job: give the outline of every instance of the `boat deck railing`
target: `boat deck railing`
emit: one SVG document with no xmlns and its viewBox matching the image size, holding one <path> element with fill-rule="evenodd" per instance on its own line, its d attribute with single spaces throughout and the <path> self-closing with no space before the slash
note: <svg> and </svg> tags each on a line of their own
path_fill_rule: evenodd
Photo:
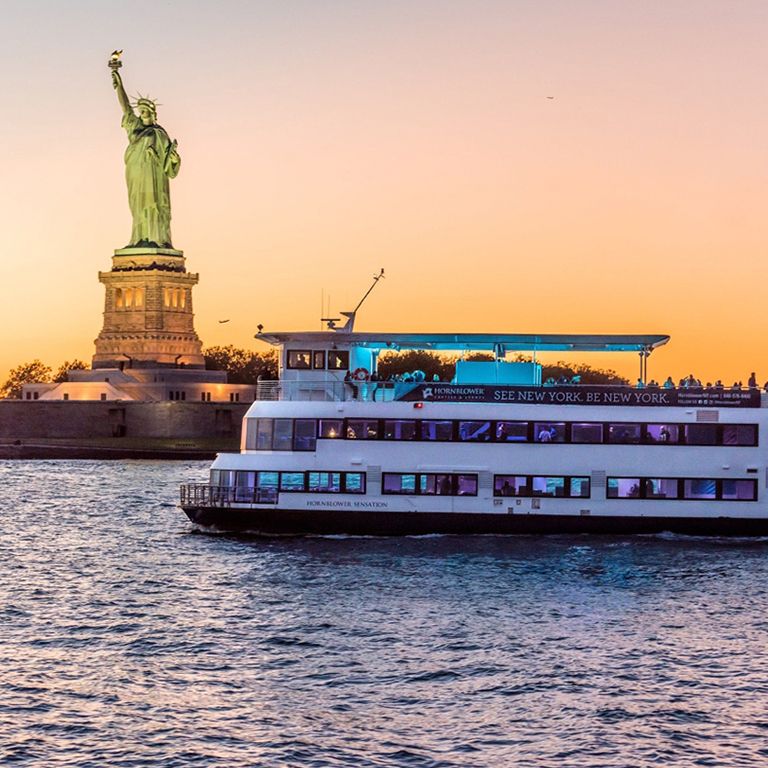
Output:
<svg viewBox="0 0 768 768">
<path fill-rule="evenodd" d="M 224 507 L 234 504 L 265 504 L 276 503 L 278 496 L 277 488 L 260 488 L 189 483 L 180 486 L 180 502 L 182 506 L 211 507 Z"/>
<path fill-rule="evenodd" d="M 413 383 L 402 382 L 361 382 L 325 381 L 262 381 L 257 383 L 256 400 L 291 401 L 342 401 L 357 400 L 373 402 L 394 401 L 415 387 Z"/>
<path fill-rule="evenodd" d="M 286 381 L 271 380 L 257 382 L 255 399 L 261 401 L 347 401 L 386 402 L 403 399 L 417 386 L 441 388 L 452 387 L 459 389 L 476 386 L 492 386 L 511 389 L 518 388 L 513 385 L 489 385 L 455 384 L 451 382 L 401 382 L 304 380 L 300 381 Z M 701 399 L 704 406 L 711 399 L 713 407 L 717 407 L 717 401 L 724 403 L 730 399 L 753 397 L 752 406 L 768 407 L 768 393 L 753 389 L 745 389 L 695 387 L 685 388 L 641 387 L 617 384 L 567 384 L 545 385 L 529 385 L 523 388 L 551 392 L 561 390 L 579 391 L 588 389 L 601 391 L 653 393 L 658 392 L 685 393 L 685 397 Z"/>
</svg>

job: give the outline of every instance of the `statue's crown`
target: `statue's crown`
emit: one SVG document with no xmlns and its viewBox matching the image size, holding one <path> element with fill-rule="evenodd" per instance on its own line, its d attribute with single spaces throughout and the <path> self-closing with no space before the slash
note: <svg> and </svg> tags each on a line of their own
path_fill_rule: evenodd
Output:
<svg viewBox="0 0 768 768">
<path fill-rule="evenodd" d="M 154 112 L 158 111 L 157 110 L 157 106 L 159 106 L 159 102 L 151 98 L 146 96 L 142 96 L 139 94 L 133 105 L 135 108 L 146 107 L 150 109 Z"/>
</svg>

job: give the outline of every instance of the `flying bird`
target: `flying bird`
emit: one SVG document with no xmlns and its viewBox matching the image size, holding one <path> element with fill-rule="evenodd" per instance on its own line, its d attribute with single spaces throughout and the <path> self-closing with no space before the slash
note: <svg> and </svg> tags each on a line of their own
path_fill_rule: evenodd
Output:
<svg viewBox="0 0 768 768">
<path fill-rule="evenodd" d="M 122 48 L 121 50 L 114 50 L 110 56 L 110 61 L 114 61 L 115 62 L 119 60 L 123 52 Z"/>
<path fill-rule="evenodd" d="M 230 319 L 227 319 L 223 320 L 219 320 L 218 322 L 221 324 L 230 322 Z"/>
<path fill-rule="evenodd" d="M 545 98 L 552 100 L 556 97 L 553 96 L 548 96 Z"/>
</svg>

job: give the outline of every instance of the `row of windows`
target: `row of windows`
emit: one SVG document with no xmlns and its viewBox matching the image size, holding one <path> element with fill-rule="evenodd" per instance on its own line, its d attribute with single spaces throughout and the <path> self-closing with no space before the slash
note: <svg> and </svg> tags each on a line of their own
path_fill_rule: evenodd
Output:
<svg viewBox="0 0 768 768">
<path fill-rule="evenodd" d="M 287 367 L 290 369 L 301 369 L 306 370 L 310 369 L 321 370 L 325 369 L 332 370 L 349 370 L 349 351 L 343 351 L 331 350 L 327 351 L 321 350 L 288 350 L 287 357 Z"/>
<path fill-rule="evenodd" d="M 606 499 L 696 500 L 757 501 L 757 480 L 750 479 L 615 477 L 608 477 L 606 488 Z M 316 471 L 297 472 L 287 471 L 253 471 L 211 470 L 210 481 L 212 485 L 240 489 L 246 494 L 250 492 L 297 492 L 366 494 L 366 472 Z M 382 495 L 411 495 L 478 496 L 478 475 L 470 473 L 386 473 L 382 474 Z M 591 498 L 590 477 L 575 476 L 510 475 L 494 475 L 493 492 L 495 497 L 536 497 Z"/>
<path fill-rule="evenodd" d="M 476 496 L 478 487 L 478 476 L 474 474 L 442 473 L 384 473 L 382 477 L 382 494 L 418 495 Z"/>
<path fill-rule="evenodd" d="M 269 490 L 284 492 L 306 492 L 364 494 L 366 490 L 366 474 L 361 472 L 311 471 L 303 472 L 281 471 L 257 471 L 211 470 L 211 485 L 264 491 Z"/>
<path fill-rule="evenodd" d="M 590 481 L 589 477 L 565 476 L 513 475 L 494 475 L 494 496 L 545 497 L 589 498 L 591 494 Z"/>
<path fill-rule="evenodd" d="M 677 499 L 702 500 L 756 501 L 757 497 L 757 481 L 752 479 L 658 478 L 638 477 L 608 477 L 606 496 L 611 499 Z"/>
<path fill-rule="evenodd" d="M 758 428 L 756 424 L 662 423 L 539 422 L 459 420 L 422 420 L 408 419 L 388 420 L 366 419 L 248 419 L 246 435 L 246 450 L 315 450 L 317 438 L 333 439 L 338 438 L 371 440 L 520 443 L 530 442 L 588 444 L 641 444 L 645 445 L 754 446 L 758 445 Z"/>
</svg>

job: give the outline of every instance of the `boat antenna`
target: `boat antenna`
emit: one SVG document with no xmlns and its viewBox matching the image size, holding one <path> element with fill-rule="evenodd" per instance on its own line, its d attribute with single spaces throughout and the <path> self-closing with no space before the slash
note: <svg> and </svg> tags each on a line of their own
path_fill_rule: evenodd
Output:
<svg viewBox="0 0 768 768">
<path fill-rule="evenodd" d="M 362 305 L 374 288 L 380 279 L 384 279 L 384 268 L 381 268 L 379 273 L 373 277 L 373 282 L 367 291 L 363 296 L 353 311 L 343 311 L 339 313 L 348 319 L 342 328 L 335 327 L 335 323 L 328 323 L 329 329 L 341 332 L 349 333 L 353 332 L 356 314 Z"/>
</svg>

